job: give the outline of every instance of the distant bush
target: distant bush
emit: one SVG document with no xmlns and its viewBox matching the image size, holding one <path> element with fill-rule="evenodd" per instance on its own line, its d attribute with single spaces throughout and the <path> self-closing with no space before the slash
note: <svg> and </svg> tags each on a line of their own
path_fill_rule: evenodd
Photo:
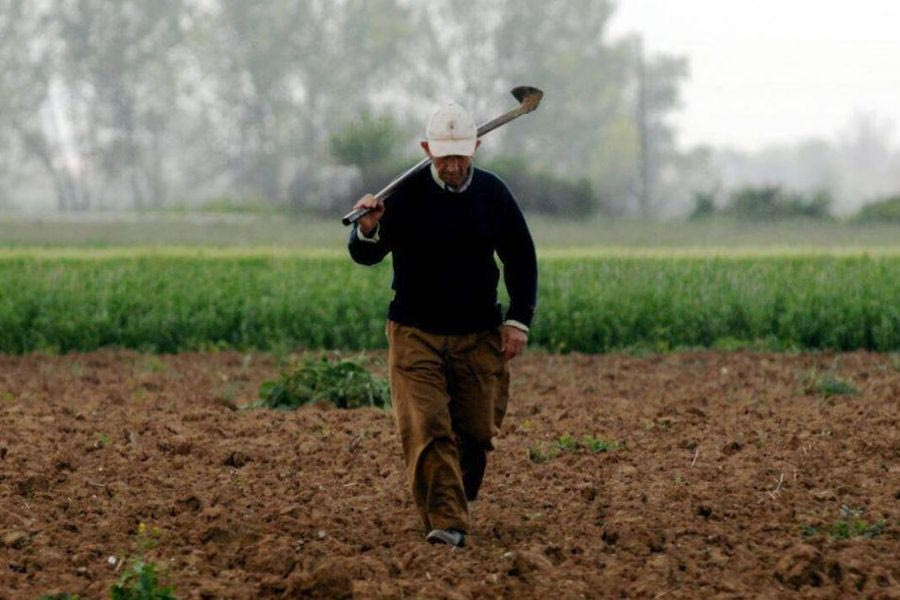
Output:
<svg viewBox="0 0 900 600">
<path fill-rule="evenodd" d="M 329 138 L 329 154 L 336 164 L 317 169 L 315 180 L 297 179 L 292 183 L 288 192 L 290 205 L 295 209 L 330 216 L 346 213 L 359 198 L 367 193 L 376 193 L 397 175 L 412 166 L 419 158 L 411 160 L 404 156 L 416 151 L 414 147 L 405 147 L 408 136 L 404 128 L 392 116 L 376 116 L 369 113 L 364 113 Z"/>
<path fill-rule="evenodd" d="M 503 178 L 514 194 L 523 211 L 561 217 L 585 217 L 595 212 L 601 207 L 601 203 L 589 180 L 585 178 L 577 179 L 564 178 L 549 171 L 530 167 L 526 160 L 519 158 L 497 158 L 479 165 Z"/>
<path fill-rule="evenodd" d="M 865 223 L 900 223 L 900 194 L 892 196 L 869 204 L 862 207 L 856 215 L 854 220 Z"/>
<path fill-rule="evenodd" d="M 764 186 L 758 187 L 748 186 L 734 191 L 731 195 L 728 207 L 722 212 L 733 216 L 740 220 L 757 221 L 767 221 L 801 217 L 819 219 L 829 218 L 829 211 L 832 201 L 830 194 L 824 190 L 815 191 L 808 197 L 798 193 L 784 191 L 780 186 Z"/>
<path fill-rule="evenodd" d="M 699 220 L 714 216 L 716 213 L 716 208 L 714 203 L 715 195 L 711 193 L 698 191 L 693 193 L 693 196 L 695 204 L 694 208 L 689 218 L 691 220 Z"/>
</svg>

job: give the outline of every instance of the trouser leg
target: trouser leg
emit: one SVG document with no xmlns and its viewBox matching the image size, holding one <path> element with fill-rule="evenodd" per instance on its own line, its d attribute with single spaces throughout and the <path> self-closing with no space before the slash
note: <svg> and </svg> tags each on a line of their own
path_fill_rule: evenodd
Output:
<svg viewBox="0 0 900 600">
<path fill-rule="evenodd" d="M 507 409 L 509 382 L 509 369 L 502 352 L 502 343 L 499 330 L 494 329 L 471 335 L 455 337 L 449 348 L 451 411 L 453 428 L 456 433 L 462 476 L 466 498 L 470 501 L 475 500 L 482 483 L 487 463 L 487 453 L 493 449 L 492 438 L 498 433 Z"/>
<path fill-rule="evenodd" d="M 464 531 L 468 530 L 468 517 L 458 450 L 451 423 L 446 364 L 446 336 L 432 335 L 412 327 L 402 326 L 389 321 L 386 329 L 389 341 L 389 365 L 393 410 L 401 438 L 408 479 L 416 506 L 426 530 L 456 528 Z"/>
</svg>

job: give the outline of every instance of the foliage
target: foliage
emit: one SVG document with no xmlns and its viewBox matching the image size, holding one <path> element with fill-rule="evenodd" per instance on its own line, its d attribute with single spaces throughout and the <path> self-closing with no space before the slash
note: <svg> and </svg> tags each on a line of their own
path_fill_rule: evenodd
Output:
<svg viewBox="0 0 900 600">
<path fill-rule="evenodd" d="M 484 167 L 504 179 L 524 211 L 561 217 L 577 218 L 587 216 L 601 208 L 600 201 L 588 178 L 568 179 L 555 174 L 545 169 L 530 167 L 528 162 L 521 158 L 497 158 L 485 163 Z"/>
<path fill-rule="evenodd" d="M 365 111 L 361 116 L 333 135 L 330 139 L 330 150 L 332 157 L 341 164 L 348 165 L 354 165 L 364 169 L 391 161 L 399 152 L 404 137 L 399 127 L 391 117 L 376 117 Z"/>
<path fill-rule="evenodd" d="M 618 450 L 620 446 L 618 442 L 606 440 L 589 435 L 584 435 L 579 439 L 570 434 L 564 434 L 549 444 L 542 443 L 528 448 L 528 456 L 531 461 L 538 464 L 550 461 L 563 453 L 575 453 L 580 452 L 597 453 Z"/>
<path fill-rule="evenodd" d="M 855 217 L 855 221 L 863 223 L 900 223 L 900 194 L 867 204 L 861 208 Z"/>
<path fill-rule="evenodd" d="M 830 372 L 823 375 L 819 375 L 813 371 L 808 377 L 805 386 L 805 393 L 817 393 L 827 399 L 835 396 L 852 395 L 856 395 L 860 392 L 857 387 L 851 383 L 842 379 L 833 373 Z"/>
<path fill-rule="evenodd" d="M 693 210 L 689 217 L 690 220 L 699 220 L 711 217 L 716 214 L 716 209 L 714 201 L 715 195 L 707 192 L 700 192 L 694 191 L 693 196 L 695 205 Z"/>
<path fill-rule="evenodd" d="M 839 540 L 847 540 L 857 538 L 872 539 L 878 536 L 883 532 L 887 525 L 885 521 L 870 522 L 862 518 L 863 510 L 858 508 L 842 505 L 840 509 L 841 518 L 825 528 L 810 526 L 804 527 L 804 536 L 811 537 L 823 533 Z"/>
<path fill-rule="evenodd" d="M 329 143 L 331 157 L 341 165 L 355 167 L 359 172 L 359 177 L 346 193 L 336 194 L 332 191 L 332 201 L 316 208 L 324 214 L 342 214 L 365 193 L 375 193 L 400 173 L 404 172 L 423 157 L 416 147 L 404 148 L 407 137 L 402 127 L 390 116 L 375 117 L 366 110 L 362 114 L 331 136 Z M 293 206 L 307 209 L 312 208 L 303 198 L 310 190 L 296 190 L 297 198 L 291 201 Z M 408 150 L 415 150 L 418 158 L 414 160 L 403 159 Z M 332 190 L 338 189 L 333 185 Z"/>
<path fill-rule="evenodd" d="M 343 255 L 289 254 L 280 256 L 217 252 L 168 256 L 119 251 L 98 253 L 99 258 L 30 255 L 26 252 L 0 256 L 0 352 L 12 353 L 89 350 L 109 346 L 160 352 L 223 348 L 248 349 L 296 348 L 353 350 L 383 348 L 385 311 L 391 297 L 389 261 L 372 268 L 360 268 Z M 541 285 L 529 344 L 555 351 L 609 352 L 641 346 L 663 351 L 686 347 L 713 347 L 726 340 L 731 347 L 753 344 L 769 348 L 900 351 L 900 256 L 793 256 L 648 258 L 574 253 L 568 256 L 540 258 Z"/>
<path fill-rule="evenodd" d="M 57 192 L 59 210 L 118 207 L 157 208 L 174 199 L 228 193 L 243 197 L 259 197 L 276 206 L 309 206 L 301 193 L 322 185 L 322 166 L 342 128 L 357 114 L 413 114 L 419 130 L 427 107 L 452 98 L 468 106 L 479 122 L 495 116 L 512 101 L 506 92 L 515 85 L 532 82 L 546 89 L 561 120 L 546 112 L 491 139 L 503 153 L 521 155 L 575 179 L 590 178 L 594 188 L 627 204 L 637 168 L 636 132 L 646 132 L 645 165 L 656 174 L 673 165 L 674 133 L 666 118 L 677 107 L 679 88 L 687 73 L 685 59 L 657 53 L 644 60 L 630 39 L 613 39 L 608 28 L 616 8 L 613 0 L 492 0 L 467 11 L 448 1 L 360 0 L 315 3 L 308 0 L 256 0 L 252 2 L 177 0 L 73 0 L 65 2 L 5 1 L 0 22 L 0 51 L 5 59 L 0 85 L 0 166 L 14 174 L 33 164 L 44 170 L 43 183 Z M 637 118 L 635 91 L 639 70 L 643 75 L 643 119 Z M 41 117 L 53 108 L 58 124 Z M 629 132 L 625 137 L 609 135 L 616 129 Z M 56 126 L 72 135 L 56 135 Z"/>
<path fill-rule="evenodd" d="M 390 390 L 386 380 L 374 376 L 361 364 L 362 360 L 339 359 L 331 360 L 324 356 L 320 358 L 308 357 L 293 367 L 282 372 L 278 379 L 264 382 L 260 387 L 259 394 L 263 407 L 279 409 L 293 409 L 309 403 L 323 402 L 340 408 L 349 409 L 367 406 L 385 408 L 390 405 Z"/>
<path fill-rule="evenodd" d="M 175 600 L 174 592 L 172 586 L 160 586 L 158 568 L 153 562 L 145 562 L 137 559 L 110 589 L 110 599 L 115 600 Z"/>
<path fill-rule="evenodd" d="M 828 191 L 820 190 L 807 197 L 799 193 L 787 192 L 779 186 L 766 186 L 756 187 L 748 186 L 736 190 L 730 194 L 729 205 L 720 212 L 734 217 L 739 220 L 754 221 L 771 221 L 790 218 L 808 218 L 821 219 L 828 218 L 832 199 Z"/>
<path fill-rule="evenodd" d="M 156 547 L 159 535 L 159 530 L 155 528 L 149 529 L 143 521 L 138 526 L 135 540 L 136 556 L 130 561 L 130 565 L 110 589 L 109 593 L 111 600 L 175 600 L 173 586 L 163 586 L 160 581 L 160 569 L 155 562 L 146 559 L 146 553 Z"/>
</svg>

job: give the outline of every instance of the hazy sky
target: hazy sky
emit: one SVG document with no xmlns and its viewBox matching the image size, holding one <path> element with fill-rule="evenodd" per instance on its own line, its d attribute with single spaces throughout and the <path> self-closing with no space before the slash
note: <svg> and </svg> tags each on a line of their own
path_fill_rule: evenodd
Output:
<svg viewBox="0 0 900 600">
<path fill-rule="evenodd" d="M 831 138 L 844 127 L 855 113 L 870 113 L 892 120 L 895 141 L 900 129 L 900 1 L 890 0 L 620 0 L 611 28 L 614 35 L 636 30 L 644 33 L 647 50 L 688 55 L 692 74 L 683 89 L 683 109 L 676 117 L 682 144 L 709 143 L 756 149 L 768 143 L 788 141 L 812 135 Z"/>
</svg>

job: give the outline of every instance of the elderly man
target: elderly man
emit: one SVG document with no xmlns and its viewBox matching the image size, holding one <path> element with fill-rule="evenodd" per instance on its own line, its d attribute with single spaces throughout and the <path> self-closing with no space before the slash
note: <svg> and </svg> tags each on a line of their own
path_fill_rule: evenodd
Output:
<svg viewBox="0 0 900 600">
<path fill-rule="evenodd" d="M 505 184 L 491 173 L 474 167 L 473 157 L 480 143 L 473 120 L 462 107 L 453 103 L 439 108 L 429 120 L 421 147 L 432 160 L 430 165 L 407 180 L 383 203 L 366 194 L 353 208 L 371 208 L 350 233 L 349 252 L 355 262 L 369 266 L 379 262 L 390 252 L 393 256 L 393 298 L 388 311 L 389 365 L 393 407 L 403 447 L 408 480 L 429 541 L 463 548 L 469 527 L 468 503 L 475 500 L 482 482 L 493 437 L 498 431 L 507 408 L 509 379 L 508 362 L 524 350 L 536 302 L 537 272 L 534 244 L 519 207 Z M 494 253 L 502 260 L 510 304 L 504 319 L 497 298 L 499 272 Z"/>
</svg>

